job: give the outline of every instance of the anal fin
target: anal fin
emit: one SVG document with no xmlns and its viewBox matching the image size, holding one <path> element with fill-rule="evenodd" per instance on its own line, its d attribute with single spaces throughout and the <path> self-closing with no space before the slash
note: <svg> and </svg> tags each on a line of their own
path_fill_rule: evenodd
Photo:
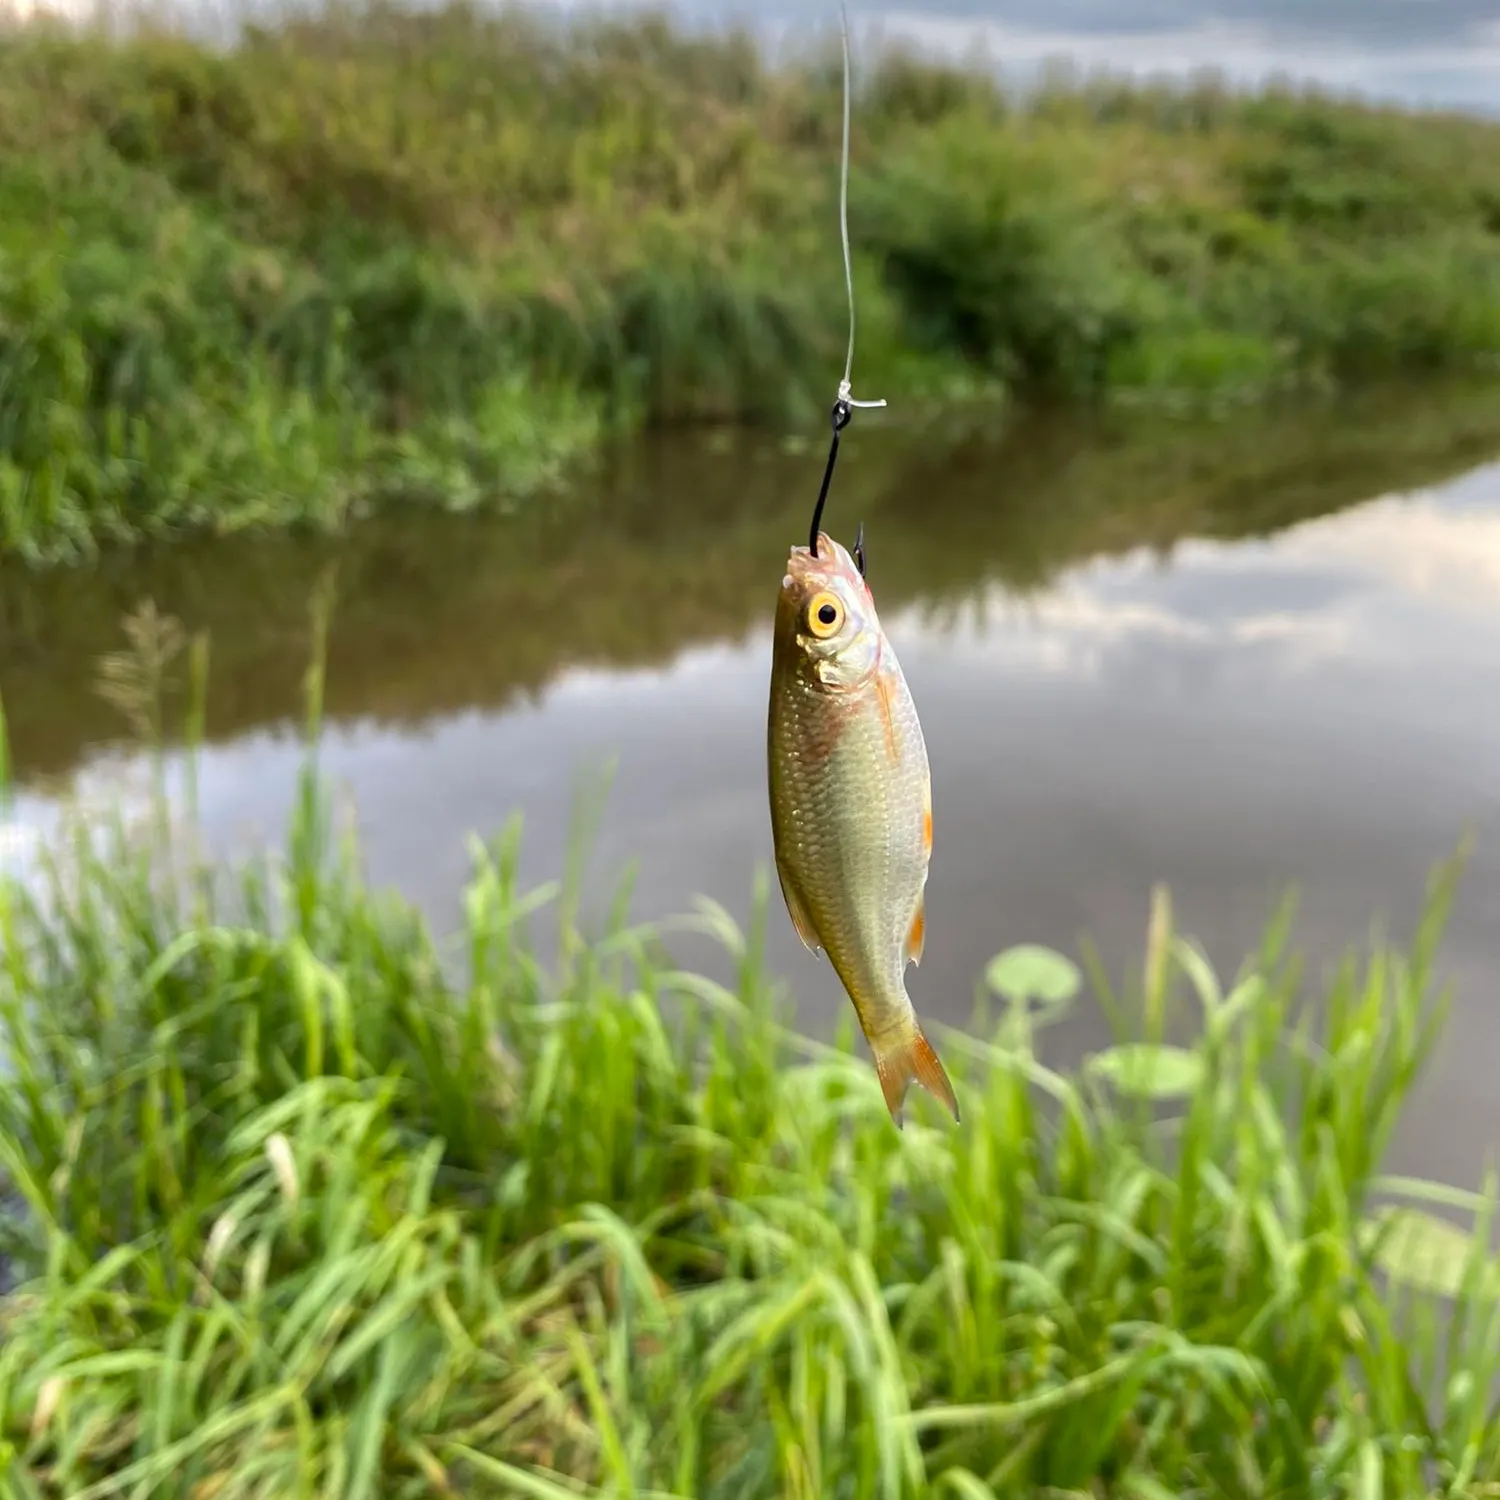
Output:
<svg viewBox="0 0 1500 1500">
<path fill-rule="evenodd" d="M 810 952 L 816 955 L 822 951 L 822 945 L 801 901 L 794 883 L 788 876 L 780 860 L 776 860 L 776 866 L 783 898 L 793 925 L 800 939 Z"/>
<path fill-rule="evenodd" d="M 920 965 L 925 945 L 925 895 L 919 898 L 906 938 L 905 951 L 907 962 Z"/>
</svg>

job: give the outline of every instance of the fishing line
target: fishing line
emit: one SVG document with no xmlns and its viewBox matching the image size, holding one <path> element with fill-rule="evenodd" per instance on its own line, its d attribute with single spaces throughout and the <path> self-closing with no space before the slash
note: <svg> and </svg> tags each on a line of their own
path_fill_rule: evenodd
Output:
<svg viewBox="0 0 1500 1500">
<path fill-rule="evenodd" d="M 849 29 L 847 0 L 840 0 L 843 76 L 842 140 L 840 186 L 840 226 L 849 320 L 849 331 L 844 371 L 831 412 L 832 437 L 822 482 L 810 525 L 809 549 L 813 557 L 818 557 L 817 541 L 826 500 L 838 454 L 841 434 L 856 408 L 880 408 L 887 404 L 884 399 L 861 401 L 853 398 L 851 385 L 856 329 L 855 303 L 847 212 L 850 153 L 850 124 L 851 102 Z M 863 546 L 859 545 L 860 569 L 863 574 Z"/>
</svg>

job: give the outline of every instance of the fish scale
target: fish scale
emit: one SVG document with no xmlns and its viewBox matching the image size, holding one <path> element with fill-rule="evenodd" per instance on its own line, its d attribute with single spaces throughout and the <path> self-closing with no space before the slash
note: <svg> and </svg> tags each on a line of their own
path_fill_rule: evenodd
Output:
<svg viewBox="0 0 1500 1500">
<path fill-rule="evenodd" d="M 792 548 L 777 610 L 768 725 L 768 778 L 778 874 L 791 919 L 807 947 L 827 954 L 853 1004 L 872 1051 L 891 1115 L 899 1125 L 905 1091 L 914 1078 L 958 1114 L 950 1083 L 922 1031 L 905 988 L 904 969 L 921 956 L 925 932 L 925 888 L 931 844 L 930 774 L 918 715 L 894 651 L 881 629 L 869 589 L 847 550 L 821 535 L 816 557 L 806 548 Z M 841 621 L 822 632 L 810 613 L 819 602 L 835 606 Z"/>
</svg>

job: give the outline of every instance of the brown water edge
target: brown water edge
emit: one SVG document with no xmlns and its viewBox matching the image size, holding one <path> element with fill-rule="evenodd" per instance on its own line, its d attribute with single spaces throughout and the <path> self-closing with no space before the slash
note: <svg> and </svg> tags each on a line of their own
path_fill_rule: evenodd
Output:
<svg viewBox="0 0 1500 1500">
<path fill-rule="evenodd" d="M 747 431 L 663 433 L 622 447 L 567 499 L 513 518 L 394 510 L 335 538 L 286 533 L 188 541 L 109 554 L 77 569 L 37 574 L 0 562 L 0 674 L 18 783 L 67 775 L 88 752 L 126 738 L 120 717 L 95 691 L 98 658 L 122 646 L 120 619 L 147 600 L 211 639 L 214 665 L 206 734 L 211 743 L 295 719 L 307 656 L 309 599 L 331 569 L 339 596 L 328 645 L 327 719 L 409 727 L 465 707 L 494 711 L 535 696 L 568 667 L 660 667 L 690 646 L 739 641 L 764 622 L 788 546 L 803 539 L 824 451 Z M 1015 591 L 1037 590 L 1078 559 L 1151 547 L 1165 560 L 1183 539 L 1255 537 L 1389 493 L 1438 484 L 1500 450 L 1500 387 L 1444 384 L 1294 401 L 1205 421 L 1116 411 L 1091 415 L 1014 411 L 990 427 L 973 417 L 915 434 L 863 412 L 845 442 L 826 524 L 843 537 L 865 521 L 874 587 L 882 610 L 953 611 L 994 583 Z"/>
</svg>

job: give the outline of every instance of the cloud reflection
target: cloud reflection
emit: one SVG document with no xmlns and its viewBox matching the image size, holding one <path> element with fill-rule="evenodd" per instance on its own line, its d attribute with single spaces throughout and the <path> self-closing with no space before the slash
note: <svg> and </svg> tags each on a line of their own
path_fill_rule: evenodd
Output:
<svg viewBox="0 0 1500 1500">
<path fill-rule="evenodd" d="M 1403 719 L 1416 710 L 1430 725 L 1455 718 L 1500 730 L 1500 702 L 1477 697 L 1473 687 L 1500 657 L 1500 513 L 1450 501 L 1445 494 L 1420 493 L 1378 501 L 1342 515 L 1309 522 L 1267 541 L 1235 544 L 1195 541 L 1179 546 L 1166 569 L 1146 550 L 1073 569 L 1045 596 L 1020 602 L 996 587 L 961 619 L 937 628 L 914 607 L 887 623 L 905 659 L 945 676 L 954 671 L 978 680 L 994 672 L 1046 674 L 1117 687 L 1129 678 L 1136 693 L 1189 675 L 1211 696 L 1258 703 L 1274 717 L 1276 695 L 1301 678 L 1326 701 L 1358 702 L 1359 712 Z M 1479 475 L 1492 494 L 1500 488 L 1499 465 Z M 1326 717 L 1326 703 L 1298 703 L 1298 712 Z M 1416 724 L 1395 723 L 1392 734 L 1419 733 Z"/>
</svg>

